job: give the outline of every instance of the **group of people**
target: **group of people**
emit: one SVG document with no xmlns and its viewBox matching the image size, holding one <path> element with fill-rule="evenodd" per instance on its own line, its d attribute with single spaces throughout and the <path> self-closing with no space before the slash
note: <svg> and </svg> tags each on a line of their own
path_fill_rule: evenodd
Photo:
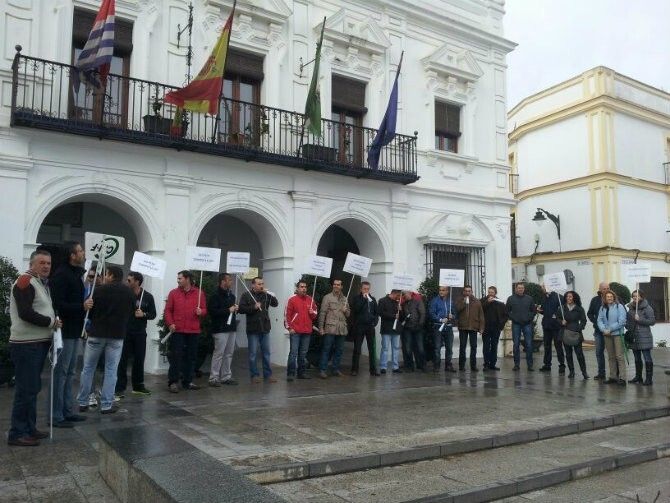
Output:
<svg viewBox="0 0 670 503">
<path fill-rule="evenodd" d="M 445 346 L 444 371 L 458 372 L 451 361 L 455 327 L 459 333 L 458 371 L 478 371 L 476 358 L 478 334 L 482 336 L 484 371 L 500 371 L 497 362 L 499 336 L 509 320 L 512 328 L 514 371 L 520 371 L 522 337 L 528 371 L 533 371 L 533 326 L 537 313 L 542 314 L 544 353 L 542 372 L 551 372 L 553 345 L 559 364 L 559 374 L 565 374 L 566 362 L 570 378 L 575 378 L 574 353 L 584 379 L 589 379 L 582 347 L 587 318 L 593 323 L 598 372 L 595 378 L 609 384 L 626 385 L 625 350 L 633 349 L 636 376 L 629 383 L 653 384 L 652 339 L 650 327 L 655 323 L 654 312 L 640 289 L 633 292 L 631 302 L 625 307 L 605 282 L 585 312 L 578 294 L 572 290 L 562 295 L 546 291 L 539 306 L 525 291 L 524 283 L 515 284 L 514 293 L 503 303 L 493 285 L 480 300 L 466 284 L 455 302 L 445 286 L 427 305 L 417 292 L 393 290 L 378 301 L 372 294 L 370 282 L 362 281 L 359 291 L 349 302 L 340 279 L 332 280 L 332 290 L 318 304 L 307 292 L 307 282 L 299 281 L 285 308 L 284 323 L 291 339 L 287 366 L 287 380 L 309 379 L 306 360 L 313 334 L 321 341 L 317 362 L 319 378 L 342 377 L 341 362 L 345 340 L 350 333 L 354 343 L 350 375 L 358 375 L 363 341 L 367 343 L 370 375 L 422 371 L 441 372 L 441 346 Z M 153 296 L 142 288 L 143 275 L 131 271 L 125 278 L 120 267 L 107 265 L 103 280 L 96 285 L 96 269 L 84 270 L 84 249 L 77 243 L 67 243 L 67 262 L 58 268 L 50 280 L 51 257 L 48 251 L 38 250 L 31 255 L 29 269 L 12 285 L 10 352 L 15 368 L 16 385 L 8 444 L 31 447 L 47 436 L 36 428 L 36 400 L 41 387 L 41 372 L 56 330 L 62 330 L 62 348 L 54 354 L 53 401 L 48 403 L 52 426 L 68 428 L 87 418 L 80 414 L 89 410 L 95 372 L 101 361 L 104 375 L 99 400 L 101 414 L 111 414 L 118 410 L 114 395 L 123 395 L 127 386 L 127 362 L 133 354 L 132 393 L 139 395 L 151 395 L 144 383 L 147 321 L 157 317 Z M 209 380 L 209 386 L 236 385 L 231 369 L 239 314 L 245 315 L 250 382 L 276 382 L 271 366 L 271 308 L 279 307 L 277 296 L 266 288 L 263 277 L 254 278 L 249 289 L 238 300 L 232 289 L 235 277 L 225 273 L 219 275 L 217 289 L 208 299 L 196 285 L 191 271 L 183 270 L 177 274 L 177 287 L 169 292 L 164 312 L 169 363 L 168 390 L 173 393 L 201 388 L 194 380 L 198 341 L 204 317 L 209 315 L 214 343 Z M 75 399 L 73 379 L 82 343 L 84 348 L 79 390 Z M 424 331 L 432 335 L 433 355 L 425 355 Z M 377 324 L 380 329 L 382 346 L 378 357 L 375 345 Z M 609 362 L 609 379 L 605 372 L 605 352 Z M 257 357 L 262 356 L 262 371 L 258 370 Z"/>
</svg>

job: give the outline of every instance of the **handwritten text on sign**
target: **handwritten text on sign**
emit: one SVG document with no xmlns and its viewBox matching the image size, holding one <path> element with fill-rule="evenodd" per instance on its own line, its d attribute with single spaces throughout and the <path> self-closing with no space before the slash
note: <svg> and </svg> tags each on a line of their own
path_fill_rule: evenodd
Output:
<svg viewBox="0 0 670 503">
<path fill-rule="evenodd" d="M 329 278 L 331 274 L 333 259 L 328 257 L 318 256 L 310 256 L 307 260 L 305 267 L 304 274 L 317 276 L 322 277 Z"/>
<path fill-rule="evenodd" d="M 227 253 L 226 260 L 226 272 L 233 274 L 245 274 L 249 271 L 250 265 L 250 252 L 236 252 L 232 251 Z"/>
<path fill-rule="evenodd" d="M 651 282 L 651 264 L 646 263 L 639 263 L 635 264 L 626 264 L 622 266 L 624 269 L 627 280 L 632 283 L 647 283 Z"/>
<path fill-rule="evenodd" d="M 450 287 L 464 287 L 464 270 L 440 269 L 439 282 L 439 286 Z"/>
<path fill-rule="evenodd" d="M 372 263 L 372 259 L 354 254 L 352 253 L 348 253 L 346 259 L 345 264 L 343 268 L 344 271 L 364 278 L 368 276 Z"/>
<path fill-rule="evenodd" d="M 557 272 L 559 273 L 546 274 L 543 279 L 545 287 L 548 292 L 555 292 L 562 293 L 567 291 L 567 285 L 565 275 L 563 272 Z"/>
<path fill-rule="evenodd" d="M 124 237 L 89 232 L 85 232 L 85 249 L 86 257 L 90 259 L 100 260 L 102 258 L 104 249 L 104 258 L 106 263 L 124 265 L 125 243 Z"/>
<path fill-rule="evenodd" d="M 217 248 L 211 248 L 188 246 L 186 248 L 186 268 L 202 271 L 209 271 L 218 272 L 220 265 L 220 258 L 221 250 Z"/>
<path fill-rule="evenodd" d="M 166 265 L 165 261 L 140 252 L 135 251 L 133 257 L 130 270 L 154 278 L 163 279 L 165 274 Z"/>
<path fill-rule="evenodd" d="M 392 289 L 407 291 L 411 291 L 415 289 L 416 285 L 416 277 L 412 275 L 400 274 L 394 274 L 392 277 Z"/>
</svg>

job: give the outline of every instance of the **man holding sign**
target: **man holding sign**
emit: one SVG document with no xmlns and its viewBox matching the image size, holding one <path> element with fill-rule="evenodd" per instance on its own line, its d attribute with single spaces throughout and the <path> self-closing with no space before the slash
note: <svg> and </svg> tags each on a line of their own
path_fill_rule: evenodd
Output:
<svg viewBox="0 0 670 503">
<path fill-rule="evenodd" d="M 551 372 L 552 360 L 552 344 L 555 345 L 557 358 L 559 363 L 559 375 L 565 375 L 565 358 L 563 346 L 560 335 L 561 325 L 557 317 L 562 314 L 564 302 L 558 292 L 554 290 L 551 283 L 547 286 L 547 282 L 542 284 L 543 298 L 541 306 L 538 306 L 538 312 L 543 315 L 542 321 L 544 354 L 543 365 L 539 370 L 542 372 Z M 561 271 L 560 275 L 564 277 Z"/>
<path fill-rule="evenodd" d="M 371 376 L 379 376 L 376 365 L 375 328 L 379 320 L 377 302 L 370 292 L 370 283 L 364 280 L 361 284 L 360 293 L 352 300 L 351 309 L 354 320 L 353 333 L 354 331 L 354 350 L 353 354 L 351 375 L 355 377 L 358 373 L 360 357 L 363 340 L 366 340 L 369 356 L 369 371 Z"/>
<path fill-rule="evenodd" d="M 307 295 L 307 283 L 301 279 L 296 286 L 296 294 L 289 298 L 286 308 L 285 315 L 285 326 L 288 330 L 290 335 L 290 350 L 287 365 L 287 381 L 293 381 L 296 376 L 296 367 L 297 369 L 297 379 L 310 379 L 305 374 L 305 359 L 309 346 L 313 323 L 317 316 L 317 308 L 311 296 Z"/>
<path fill-rule="evenodd" d="M 173 393 L 179 393 L 177 382 L 181 379 L 183 390 L 196 390 L 201 388 L 192 382 L 194 374 L 194 364 L 197 352 L 198 342 L 198 337 L 201 331 L 200 321 L 207 313 L 205 295 L 193 282 L 193 277 L 190 271 L 185 270 L 178 272 L 177 279 L 178 286 L 169 293 L 164 313 L 165 323 L 170 331 L 169 350 L 168 390 Z"/>
<path fill-rule="evenodd" d="M 219 278 L 219 286 L 217 290 L 210 298 L 208 302 L 208 308 L 211 318 L 211 328 L 215 346 L 212 356 L 209 380 L 209 386 L 218 387 L 222 384 L 229 385 L 236 385 L 237 383 L 232 377 L 231 365 L 235 346 L 237 318 L 236 317 L 239 307 L 236 302 L 236 297 L 232 290 L 234 279 L 232 275 L 227 273 L 220 273 Z"/>
</svg>

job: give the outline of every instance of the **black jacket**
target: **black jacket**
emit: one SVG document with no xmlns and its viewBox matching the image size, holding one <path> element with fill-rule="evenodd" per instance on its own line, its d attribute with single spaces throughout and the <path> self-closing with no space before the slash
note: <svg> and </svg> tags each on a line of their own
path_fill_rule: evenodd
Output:
<svg viewBox="0 0 670 503">
<path fill-rule="evenodd" d="M 562 297 L 559 297 L 559 293 L 552 292 L 544 295 L 541 306 L 541 312 L 543 316 L 542 321 L 542 328 L 548 330 L 560 330 L 561 326 L 557 318 L 558 314 L 560 314 L 561 305 L 564 304 Z"/>
<path fill-rule="evenodd" d="M 505 325 L 508 320 L 508 315 L 506 305 L 502 301 L 495 299 L 488 303 L 488 296 L 484 296 L 480 300 L 484 314 L 485 320 L 485 326 L 487 331 L 495 331 L 499 332 L 503 330 Z"/>
<path fill-rule="evenodd" d="M 403 302 L 401 314 L 401 321 L 404 321 L 404 328 L 411 331 L 421 330 L 425 324 L 426 312 L 425 306 L 422 300 L 411 299 Z"/>
<path fill-rule="evenodd" d="M 506 306 L 509 318 L 514 323 L 524 325 L 531 323 L 533 321 L 535 314 L 535 305 L 532 297 L 526 294 L 520 296 L 515 293 L 507 299 Z"/>
<path fill-rule="evenodd" d="M 556 314 L 559 321 L 563 319 L 567 322 L 565 328 L 572 331 L 582 333 L 587 323 L 586 315 L 583 308 L 577 305 L 571 310 L 565 304 L 563 307 L 563 313 L 559 312 Z"/>
<path fill-rule="evenodd" d="M 90 337 L 121 339 L 125 338 L 129 319 L 134 313 L 136 302 L 135 296 L 128 286 L 120 282 L 115 282 L 97 286 L 93 295 L 94 304 L 90 314 L 91 322 Z"/>
<path fill-rule="evenodd" d="M 370 300 L 366 299 L 362 294 L 358 294 L 351 302 L 351 311 L 354 321 L 354 326 L 363 327 L 374 327 L 378 324 L 379 320 L 378 308 L 376 299 L 370 294 L 368 294 Z"/>
<path fill-rule="evenodd" d="M 145 289 L 142 297 L 142 289 L 139 295 L 135 296 L 133 292 L 135 309 L 139 308 L 144 312 L 145 316 L 142 318 L 136 318 L 134 312 L 132 314 L 128 322 L 127 333 L 132 334 L 146 335 L 147 321 L 155 319 L 157 315 L 153 296 L 148 292 Z M 141 306 L 139 306 L 140 297 L 142 299 Z"/>
<path fill-rule="evenodd" d="M 216 292 L 210 297 L 207 303 L 208 311 L 211 318 L 211 333 L 234 332 L 236 328 L 236 313 L 233 313 L 230 325 L 228 319 L 230 315 L 229 309 L 235 304 L 236 298 L 232 291 L 218 288 Z"/>
<path fill-rule="evenodd" d="M 246 330 L 247 334 L 262 333 L 269 333 L 271 329 L 271 324 L 269 314 L 269 307 L 278 307 L 278 300 L 274 297 L 266 292 L 260 293 L 253 293 L 253 297 L 249 292 L 245 292 L 241 297 L 239 305 L 239 313 L 247 315 L 246 320 Z M 262 309 L 258 311 L 255 307 L 256 302 L 261 303 Z"/>
<path fill-rule="evenodd" d="M 393 330 L 393 326 L 396 320 L 396 315 L 399 311 L 399 303 L 387 296 L 385 296 L 377 302 L 377 310 L 381 319 L 380 334 L 399 334 L 402 329 L 401 323 L 402 319 L 398 319 L 398 322 L 396 326 L 396 330 Z"/>
<path fill-rule="evenodd" d="M 587 314 L 588 319 L 593 323 L 594 329 L 597 334 L 601 333 L 597 325 L 597 321 L 599 312 L 602 305 L 602 299 L 598 293 L 596 296 L 592 298 L 588 309 Z"/>
<path fill-rule="evenodd" d="M 54 307 L 56 313 L 63 322 L 62 331 L 63 338 L 71 339 L 80 337 L 82 332 L 85 315 L 85 311 L 83 306 L 85 289 L 83 280 L 84 268 L 67 263 L 60 266 L 56 271 L 50 281 L 50 288 Z"/>
</svg>

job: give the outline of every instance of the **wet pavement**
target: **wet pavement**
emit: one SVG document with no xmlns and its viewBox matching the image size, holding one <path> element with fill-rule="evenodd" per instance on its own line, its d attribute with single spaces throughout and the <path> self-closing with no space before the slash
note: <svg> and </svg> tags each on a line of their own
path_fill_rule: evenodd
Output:
<svg viewBox="0 0 670 503">
<path fill-rule="evenodd" d="M 205 386 L 200 390 L 168 394 L 164 376 L 147 376 L 146 385 L 155 392 L 149 397 L 128 396 L 121 401 L 122 411 L 109 417 L 89 411 L 87 421 L 70 430 L 55 429 L 55 439 L 35 448 L 8 447 L 4 442 L 0 445 L 0 501 L 117 501 L 97 473 L 99 439 L 97 433 L 100 429 L 137 425 L 159 425 L 208 454 L 240 469 L 390 450 L 533 428 L 617 413 L 667 405 L 668 377 L 663 374 L 670 365 L 670 349 L 656 349 L 653 354 L 655 362 L 655 385 L 651 387 L 633 386 L 621 387 L 559 376 L 557 367 L 549 374 L 525 371 L 513 372 L 511 358 L 503 359 L 500 372 L 422 373 L 389 374 L 375 378 L 364 373 L 358 376 L 285 382 L 283 368 L 275 368 L 276 383 L 250 384 L 245 368 L 246 354 L 237 350 L 234 361 L 240 386 L 206 387 L 206 376 L 196 381 Z M 0 386 L 0 429 L 8 430 L 12 391 Z M 594 374 L 595 359 L 592 351 L 586 351 L 588 369 Z M 39 429 L 46 429 L 46 418 L 39 416 Z"/>
</svg>

